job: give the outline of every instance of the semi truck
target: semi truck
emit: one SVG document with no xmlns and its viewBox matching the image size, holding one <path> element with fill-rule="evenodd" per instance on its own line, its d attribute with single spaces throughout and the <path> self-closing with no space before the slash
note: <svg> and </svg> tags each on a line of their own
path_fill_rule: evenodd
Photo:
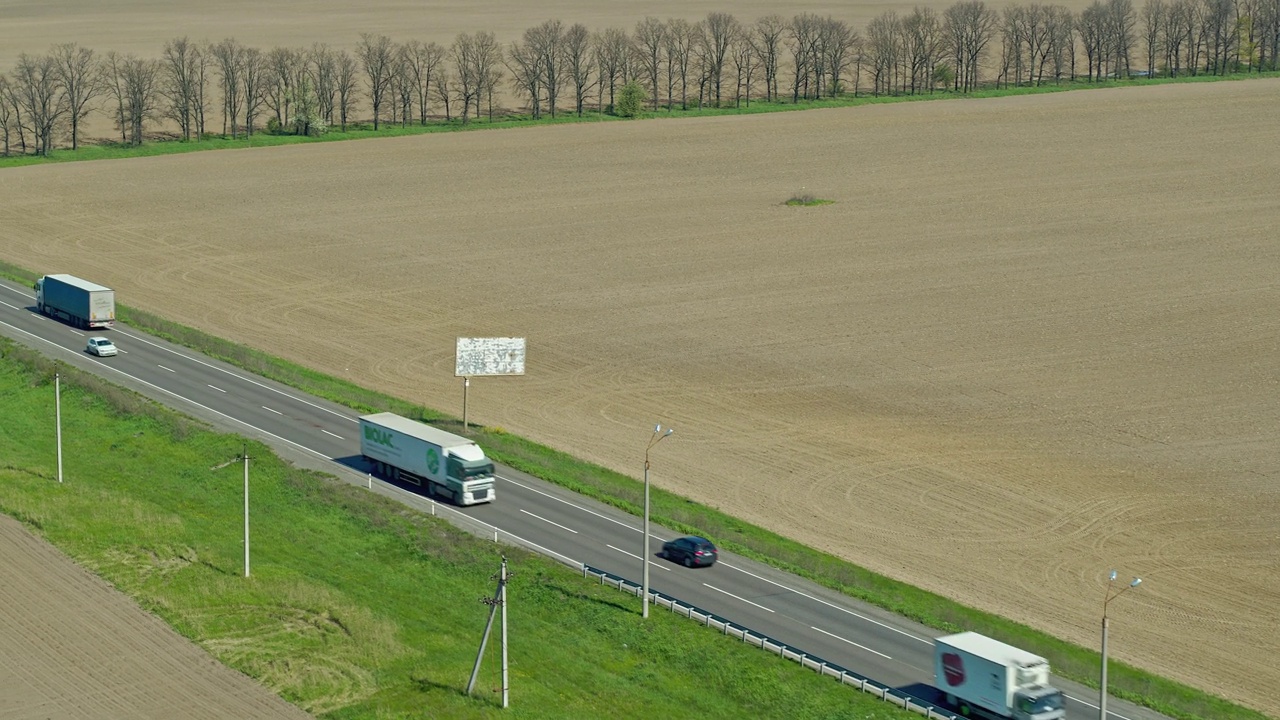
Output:
<svg viewBox="0 0 1280 720">
<path fill-rule="evenodd" d="M 392 413 L 380 413 L 360 417 L 361 454 L 374 466 L 380 475 L 422 487 L 431 495 L 441 497 L 463 506 L 493 501 L 495 497 L 494 465 L 474 441 Z"/>
<path fill-rule="evenodd" d="M 1050 685 L 1049 662 L 1042 657 L 974 632 L 966 632 L 939 638 L 935 641 L 935 686 L 945 694 L 947 703 L 964 717 L 1006 720 L 1056 720 L 1065 716 L 1062 692 Z"/>
<path fill-rule="evenodd" d="M 107 328 L 114 325 L 115 319 L 114 290 L 68 274 L 55 274 L 42 276 L 35 282 L 36 304 L 40 313 L 68 322 L 79 328 Z"/>
</svg>

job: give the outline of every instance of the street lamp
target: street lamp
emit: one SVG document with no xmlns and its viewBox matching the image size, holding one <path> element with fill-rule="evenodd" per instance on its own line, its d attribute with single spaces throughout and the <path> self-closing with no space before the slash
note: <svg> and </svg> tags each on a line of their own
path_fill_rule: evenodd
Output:
<svg viewBox="0 0 1280 720">
<path fill-rule="evenodd" d="M 643 584 L 642 617 L 647 618 L 649 614 L 649 577 L 650 551 L 649 547 L 650 535 L 650 518 L 649 451 L 662 440 L 674 433 L 674 428 L 669 428 L 663 433 L 661 424 L 657 424 L 645 451 L 644 474 L 644 509 L 643 532 Z"/>
<path fill-rule="evenodd" d="M 1100 720 L 1106 720 L 1108 670 L 1107 647 L 1108 624 L 1107 605 L 1128 590 L 1136 587 L 1143 581 L 1136 577 L 1129 584 L 1113 595 L 1112 586 L 1117 577 L 1117 572 L 1113 569 L 1110 573 L 1107 591 L 1103 607 L 1101 653 L 1100 707 Z"/>
</svg>

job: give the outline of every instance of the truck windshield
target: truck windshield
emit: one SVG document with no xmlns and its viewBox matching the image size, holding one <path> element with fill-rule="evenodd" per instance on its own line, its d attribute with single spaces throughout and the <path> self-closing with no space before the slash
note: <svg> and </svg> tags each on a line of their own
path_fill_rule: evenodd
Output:
<svg viewBox="0 0 1280 720">
<path fill-rule="evenodd" d="M 1036 698 L 1022 696 L 1019 701 L 1019 709 L 1029 715 L 1036 715 L 1047 712 L 1063 709 L 1064 705 L 1062 695 L 1057 692 Z"/>
<path fill-rule="evenodd" d="M 486 459 L 471 461 L 450 457 L 448 461 L 448 474 L 458 480 L 466 480 L 475 478 L 492 476 L 494 469 L 493 463 Z"/>
</svg>

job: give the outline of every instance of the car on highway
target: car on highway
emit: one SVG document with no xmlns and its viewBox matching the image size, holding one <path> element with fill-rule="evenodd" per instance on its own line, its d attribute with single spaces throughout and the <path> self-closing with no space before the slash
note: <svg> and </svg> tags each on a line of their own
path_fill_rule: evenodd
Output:
<svg viewBox="0 0 1280 720">
<path fill-rule="evenodd" d="M 687 567 L 707 567 L 713 565 L 718 557 L 718 551 L 712 542 L 704 538 L 696 536 L 687 536 L 664 542 L 660 556 L 674 562 L 681 562 Z"/>
<path fill-rule="evenodd" d="M 118 351 L 116 347 L 110 339 L 99 336 L 88 337 L 86 352 L 100 357 L 113 356 L 117 355 Z"/>
</svg>

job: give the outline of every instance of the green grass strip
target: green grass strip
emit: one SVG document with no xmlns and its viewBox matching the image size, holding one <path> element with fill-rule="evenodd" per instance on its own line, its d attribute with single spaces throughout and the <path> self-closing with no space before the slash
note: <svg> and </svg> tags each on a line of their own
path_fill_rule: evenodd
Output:
<svg viewBox="0 0 1280 720">
<path fill-rule="evenodd" d="M 250 443 L 252 578 L 243 578 L 241 464 L 219 467 L 240 454 L 243 438 L 209 431 L 201 424 L 91 375 L 58 364 L 0 337 L 0 406 L 7 417 L 0 439 L 0 511 L 20 520 L 225 663 L 257 679 L 289 701 L 324 718 L 787 718 L 887 720 L 917 716 L 663 610 L 641 621 L 639 599 L 585 579 L 548 558 L 474 537 L 445 522 L 326 475 L 294 468 L 257 443 Z M 512 708 L 501 710 L 498 634 L 493 635 L 474 697 L 464 693 L 489 608 L 479 600 L 492 595 L 501 554 L 506 553 L 513 576 L 508 587 Z M 65 483 L 55 482 L 52 374 L 61 371 Z"/>
</svg>

